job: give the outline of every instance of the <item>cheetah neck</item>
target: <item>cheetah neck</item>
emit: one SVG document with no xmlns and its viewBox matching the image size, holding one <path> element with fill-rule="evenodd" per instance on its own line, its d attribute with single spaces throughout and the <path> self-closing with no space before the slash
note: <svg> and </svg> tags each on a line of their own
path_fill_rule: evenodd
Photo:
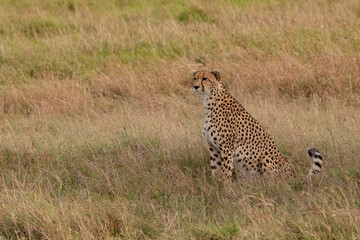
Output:
<svg viewBox="0 0 360 240">
<path fill-rule="evenodd" d="M 202 96 L 204 111 L 205 111 L 205 115 L 211 115 L 212 112 L 222 100 L 225 96 L 228 96 L 229 94 L 226 89 L 222 86 L 221 87 L 212 89 L 209 94 L 204 95 Z"/>
</svg>

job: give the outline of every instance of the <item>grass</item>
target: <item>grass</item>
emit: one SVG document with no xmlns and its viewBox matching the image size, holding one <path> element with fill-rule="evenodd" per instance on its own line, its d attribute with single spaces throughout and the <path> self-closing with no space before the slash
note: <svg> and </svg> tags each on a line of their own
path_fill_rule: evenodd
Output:
<svg viewBox="0 0 360 240">
<path fill-rule="evenodd" d="M 360 154 L 360 108 L 360 30 L 360 4 L 355 0 L 324 1 L 228 0 L 216 1 L 120 0 L 98 1 L 57 0 L 53 1 L 27 0 L 18 1 L 4 0 L 0 8 L 0 238 L 11 239 L 357 239 L 360 234 Z M 208 153 L 201 137 L 203 116 L 201 100 L 191 92 L 191 71 L 204 68 L 219 69 L 225 84 L 231 92 L 274 137 L 280 149 L 293 166 L 296 176 L 294 180 L 286 182 L 250 182 L 245 179 L 235 179 L 230 190 L 212 179 L 208 162 Z M 311 164 L 304 149 L 314 146 L 324 155 L 324 177 L 317 188 L 310 188 L 301 183 Z"/>
</svg>

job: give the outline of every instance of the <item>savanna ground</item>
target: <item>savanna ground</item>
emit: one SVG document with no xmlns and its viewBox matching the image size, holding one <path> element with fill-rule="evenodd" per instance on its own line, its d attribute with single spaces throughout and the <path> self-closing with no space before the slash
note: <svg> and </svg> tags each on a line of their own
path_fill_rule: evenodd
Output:
<svg viewBox="0 0 360 240">
<path fill-rule="evenodd" d="M 306 1 L 242 0 L 203 1 L 137 0 L 53 0 L 2 0 L 0 6 L 0 236 L 5 239 L 284 239 L 359 239 L 360 233 L 360 2 L 356 0 L 310 0 Z M 207 149 L 201 139 L 203 112 L 201 99 L 191 92 L 191 70 L 205 68 L 220 70 L 224 82 L 229 90 L 275 139 L 282 152 L 292 164 L 297 178 L 288 182 L 254 183 L 235 179 L 230 190 L 211 179 Z M 311 164 L 304 148 L 311 146 L 318 148 L 324 156 L 325 175 L 319 186 L 312 190 L 301 183 Z"/>
</svg>

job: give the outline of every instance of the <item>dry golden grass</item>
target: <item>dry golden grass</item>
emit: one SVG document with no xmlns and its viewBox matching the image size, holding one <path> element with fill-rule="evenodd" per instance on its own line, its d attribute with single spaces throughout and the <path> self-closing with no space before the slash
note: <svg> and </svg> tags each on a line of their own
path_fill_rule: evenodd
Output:
<svg viewBox="0 0 360 240">
<path fill-rule="evenodd" d="M 360 235 L 360 100 L 360 3 L 356 0 L 322 1 L 228 0 L 216 1 L 118 0 L 104 1 L 96 0 L 16 1 L 4 0 L 0 5 L 0 238 L 15 239 L 358 239 Z M 201 100 L 191 92 L 191 69 L 218 68 L 229 90 L 275 139 L 281 151 L 292 164 L 297 177 L 291 182 L 254 183 L 236 178 L 230 190 L 215 182 L 210 175 L 207 151 L 201 138 L 203 116 Z M 304 149 L 310 146 L 318 148 L 324 156 L 325 167 L 323 181 L 315 188 L 309 188 L 301 183 L 311 163 Z"/>
</svg>

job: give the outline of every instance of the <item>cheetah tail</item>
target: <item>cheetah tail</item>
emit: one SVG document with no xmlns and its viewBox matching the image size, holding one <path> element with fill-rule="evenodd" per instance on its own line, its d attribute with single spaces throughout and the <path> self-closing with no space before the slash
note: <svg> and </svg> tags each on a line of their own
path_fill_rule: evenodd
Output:
<svg viewBox="0 0 360 240">
<path fill-rule="evenodd" d="M 311 179 L 315 178 L 320 174 L 322 167 L 323 163 L 322 156 L 318 150 L 314 148 L 308 148 L 307 151 L 310 157 L 312 158 L 313 162 L 311 169 L 310 169 L 307 177 L 311 180 Z"/>
</svg>

